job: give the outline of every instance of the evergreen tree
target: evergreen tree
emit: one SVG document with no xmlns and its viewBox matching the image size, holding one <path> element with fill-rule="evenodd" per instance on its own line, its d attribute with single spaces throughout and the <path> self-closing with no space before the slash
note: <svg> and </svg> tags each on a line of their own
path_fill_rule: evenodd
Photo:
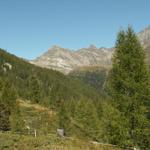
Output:
<svg viewBox="0 0 150 150">
<path fill-rule="evenodd" d="M 40 85 L 39 80 L 35 77 L 37 76 L 33 76 L 29 77 L 29 99 L 34 103 L 38 103 L 39 102 L 41 97 L 40 92 Z"/>
<path fill-rule="evenodd" d="M 124 145 L 125 146 L 129 144 L 130 144 L 129 138 L 128 127 L 127 118 L 125 116 L 121 116 L 121 115 L 118 109 L 117 109 L 109 102 L 103 102 L 101 112 L 102 110 L 102 116 L 100 120 L 100 139 L 105 143 L 110 143 L 116 145 L 120 145 L 120 146 Z"/>
<path fill-rule="evenodd" d="M 140 146 L 144 144 L 142 138 L 147 136 L 147 133 L 144 132 L 145 130 L 149 132 L 148 127 L 148 122 L 146 113 L 149 108 L 149 99 L 150 101 L 149 92 L 149 85 L 148 69 L 145 63 L 145 56 L 144 51 L 134 32 L 130 26 L 127 31 L 120 31 L 117 38 L 113 60 L 112 68 L 109 74 L 108 81 L 106 86 L 107 92 L 108 92 L 111 97 L 112 95 L 114 105 L 120 112 L 122 117 L 126 117 L 129 128 L 128 130 L 130 142 L 132 146 Z M 148 143 L 148 137 L 146 140 Z"/>
</svg>

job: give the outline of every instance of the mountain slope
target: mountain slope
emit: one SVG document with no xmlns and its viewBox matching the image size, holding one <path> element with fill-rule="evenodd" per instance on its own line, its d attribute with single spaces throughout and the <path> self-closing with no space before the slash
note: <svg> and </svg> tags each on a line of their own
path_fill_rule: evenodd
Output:
<svg viewBox="0 0 150 150">
<path fill-rule="evenodd" d="M 105 83 L 109 68 L 110 68 L 110 66 L 106 66 L 106 65 L 104 66 L 94 66 L 88 67 L 90 66 L 79 68 L 77 68 L 77 69 L 70 72 L 69 75 L 70 77 L 75 78 L 76 78 L 89 85 L 95 88 L 95 89 L 102 90 L 103 90 L 104 86 L 103 88 L 104 83 Z"/>
</svg>

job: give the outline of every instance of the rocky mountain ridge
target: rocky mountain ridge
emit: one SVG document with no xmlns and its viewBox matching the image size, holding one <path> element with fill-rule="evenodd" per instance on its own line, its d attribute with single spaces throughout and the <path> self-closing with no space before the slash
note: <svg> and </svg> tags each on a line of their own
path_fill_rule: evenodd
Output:
<svg viewBox="0 0 150 150">
<path fill-rule="evenodd" d="M 103 47 L 99 48 L 95 47 L 97 46 L 91 45 L 87 48 L 83 48 L 76 51 L 75 51 L 68 49 L 62 48 L 58 46 L 54 46 L 52 47 L 46 52 L 41 56 L 32 61 L 29 61 L 32 63 L 39 66 L 52 69 L 57 70 L 66 74 L 79 67 L 106 65 L 110 65 L 111 63 L 111 59 L 114 49 L 115 48 L 105 48 Z M 149 57 L 150 59 L 150 26 L 141 31 L 137 35 L 141 43 L 145 49 L 147 54 L 147 61 Z"/>
<path fill-rule="evenodd" d="M 102 65 L 106 65 L 111 63 L 111 58 L 113 50 L 111 47 L 110 49 L 104 48 L 98 48 L 93 45 L 92 45 L 87 48 L 83 48 L 79 50 L 75 51 L 59 47 L 60 46 L 54 46 L 49 49 L 48 50 L 48 51 L 41 56 L 30 62 L 32 63 L 39 66 L 47 68 L 49 68 L 60 71 L 66 74 L 75 69 L 79 67 L 90 66 L 96 66 L 101 64 Z"/>
</svg>

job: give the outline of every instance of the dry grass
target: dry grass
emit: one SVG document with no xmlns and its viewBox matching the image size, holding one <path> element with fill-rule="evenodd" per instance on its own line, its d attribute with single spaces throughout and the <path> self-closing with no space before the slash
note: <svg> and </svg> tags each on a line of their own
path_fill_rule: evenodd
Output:
<svg viewBox="0 0 150 150">
<path fill-rule="evenodd" d="M 42 106 L 38 104 L 34 104 L 29 101 L 24 101 L 20 99 L 18 101 L 20 106 L 23 107 L 30 108 L 34 108 L 36 110 L 40 112 L 47 112 L 47 114 L 49 114 L 51 116 L 57 114 L 55 112 L 51 110 L 46 107 Z"/>
<path fill-rule="evenodd" d="M 95 144 L 88 141 L 79 140 L 75 139 L 70 139 L 60 138 L 55 135 L 43 136 L 36 138 L 30 137 L 32 136 L 26 136 L 18 135 L 10 133 L 0 133 L 0 149 L 3 150 L 122 150 L 119 148 L 115 147 L 111 145 Z"/>
</svg>

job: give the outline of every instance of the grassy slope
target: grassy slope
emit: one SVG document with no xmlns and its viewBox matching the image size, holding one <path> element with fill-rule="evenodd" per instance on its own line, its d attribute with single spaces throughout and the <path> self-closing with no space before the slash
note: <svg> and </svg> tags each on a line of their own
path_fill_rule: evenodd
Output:
<svg viewBox="0 0 150 150">
<path fill-rule="evenodd" d="M 26 128 L 30 127 L 29 131 L 28 129 L 25 129 L 22 133 L 26 135 L 27 134 L 33 135 L 35 129 L 37 132 L 37 136 L 42 135 L 46 135 L 50 133 L 56 133 L 56 112 L 53 111 L 49 109 L 38 104 L 33 104 L 28 101 L 19 100 L 20 108 L 22 117 L 24 120 L 24 121 Z"/>
</svg>

